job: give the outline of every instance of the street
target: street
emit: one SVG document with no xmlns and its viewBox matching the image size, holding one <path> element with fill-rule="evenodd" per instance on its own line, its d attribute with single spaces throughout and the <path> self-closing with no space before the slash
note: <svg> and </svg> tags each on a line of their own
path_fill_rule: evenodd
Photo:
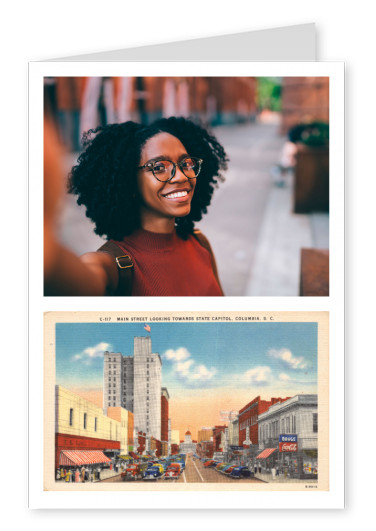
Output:
<svg viewBox="0 0 376 531">
<path fill-rule="evenodd" d="M 260 479 L 253 478 L 233 479 L 224 475 L 212 468 L 208 468 L 204 467 L 203 463 L 197 459 L 195 461 L 191 456 L 187 456 L 186 465 L 185 469 L 178 479 L 171 479 L 167 480 L 163 479 L 156 480 L 157 482 L 180 483 L 263 483 Z M 124 482 L 120 475 L 104 480 L 103 482 Z M 130 480 L 144 483 L 151 483 L 154 481 L 134 480 Z"/>
</svg>

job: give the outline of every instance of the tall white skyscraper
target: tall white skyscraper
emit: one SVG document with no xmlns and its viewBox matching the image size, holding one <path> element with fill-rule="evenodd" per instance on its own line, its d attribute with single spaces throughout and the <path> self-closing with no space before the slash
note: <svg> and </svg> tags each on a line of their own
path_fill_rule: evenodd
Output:
<svg viewBox="0 0 376 531">
<path fill-rule="evenodd" d="M 104 352 L 104 382 L 103 405 L 105 409 L 110 406 L 115 407 L 121 406 L 134 413 L 134 425 L 136 429 L 156 438 L 161 441 L 161 371 L 162 363 L 159 354 L 152 352 L 151 337 L 134 337 L 134 356 L 124 356 L 120 353 Z"/>
<path fill-rule="evenodd" d="M 159 354 L 152 353 L 151 346 L 151 339 L 149 335 L 148 337 L 134 337 L 134 421 L 137 426 L 148 435 L 152 436 L 161 441 L 161 371 L 162 363 Z"/>
</svg>

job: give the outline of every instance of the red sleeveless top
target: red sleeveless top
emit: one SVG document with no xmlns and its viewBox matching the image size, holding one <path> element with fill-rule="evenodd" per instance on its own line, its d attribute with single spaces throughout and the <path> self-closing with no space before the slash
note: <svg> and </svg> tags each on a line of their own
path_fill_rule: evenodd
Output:
<svg viewBox="0 0 376 531">
<path fill-rule="evenodd" d="M 181 239 L 176 233 L 155 233 L 140 229 L 120 242 L 115 242 L 125 253 L 131 256 L 134 266 L 134 272 L 132 286 L 132 296 L 222 296 L 223 294 L 214 274 L 210 253 L 197 240 L 192 234 L 185 240 Z"/>
</svg>

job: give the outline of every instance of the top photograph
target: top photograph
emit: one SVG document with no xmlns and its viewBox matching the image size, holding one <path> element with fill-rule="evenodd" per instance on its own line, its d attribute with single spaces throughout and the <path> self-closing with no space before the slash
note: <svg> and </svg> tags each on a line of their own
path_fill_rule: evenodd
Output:
<svg viewBox="0 0 376 531">
<path fill-rule="evenodd" d="M 44 77 L 44 296 L 168 296 L 329 297 L 329 77 L 65 77 Z"/>
</svg>

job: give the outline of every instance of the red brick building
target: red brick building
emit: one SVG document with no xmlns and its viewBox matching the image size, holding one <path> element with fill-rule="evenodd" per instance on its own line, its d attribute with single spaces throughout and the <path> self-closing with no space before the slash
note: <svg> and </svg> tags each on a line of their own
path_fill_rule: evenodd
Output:
<svg viewBox="0 0 376 531">
<path fill-rule="evenodd" d="M 135 441 L 136 451 L 137 454 L 142 455 L 145 450 L 146 446 L 146 433 L 144 432 L 140 432 L 140 430 L 137 434 L 137 441 Z"/>
<path fill-rule="evenodd" d="M 221 442 L 222 442 L 222 435 L 227 427 L 228 426 L 225 425 L 221 426 L 214 426 L 213 431 L 213 451 L 216 452 L 222 452 L 223 450 Z"/>
<path fill-rule="evenodd" d="M 291 127 L 300 123 L 307 123 L 315 121 L 329 122 L 329 77 L 284 77 L 282 84 L 282 118 L 281 131 L 284 135 Z"/>
<path fill-rule="evenodd" d="M 211 458 L 213 457 L 214 449 L 214 442 L 212 441 L 203 441 L 196 444 L 196 451 L 199 456 L 202 457 Z"/>
<path fill-rule="evenodd" d="M 239 446 L 243 446 L 243 443 L 246 439 L 247 426 L 249 429 L 249 437 L 252 445 L 258 445 L 258 418 L 259 414 L 263 413 L 272 405 L 278 402 L 283 402 L 289 398 L 273 398 L 269 401 L 265 400 L 261 400 L 261 396 L 258 396 L 239 410 Z"/>
<path fill-rule="evenodd" d="M 168 432 L 169 404 L 169 394 L 166 387 L 162 387 L 161 392 L 161 440 L 162 444 L 161 449 L 162 455 L 167 455 L 168 451 Z M 167 446 L 167 452 L 165 453 L 166 444 Z"/>
<path fill-rule="evenodd" d="M 175 455 L 179 453 L 179 445 L 175 443 L 174 443 L 172 444 L 171 445 L 171 455 Z"/>
</svg>

